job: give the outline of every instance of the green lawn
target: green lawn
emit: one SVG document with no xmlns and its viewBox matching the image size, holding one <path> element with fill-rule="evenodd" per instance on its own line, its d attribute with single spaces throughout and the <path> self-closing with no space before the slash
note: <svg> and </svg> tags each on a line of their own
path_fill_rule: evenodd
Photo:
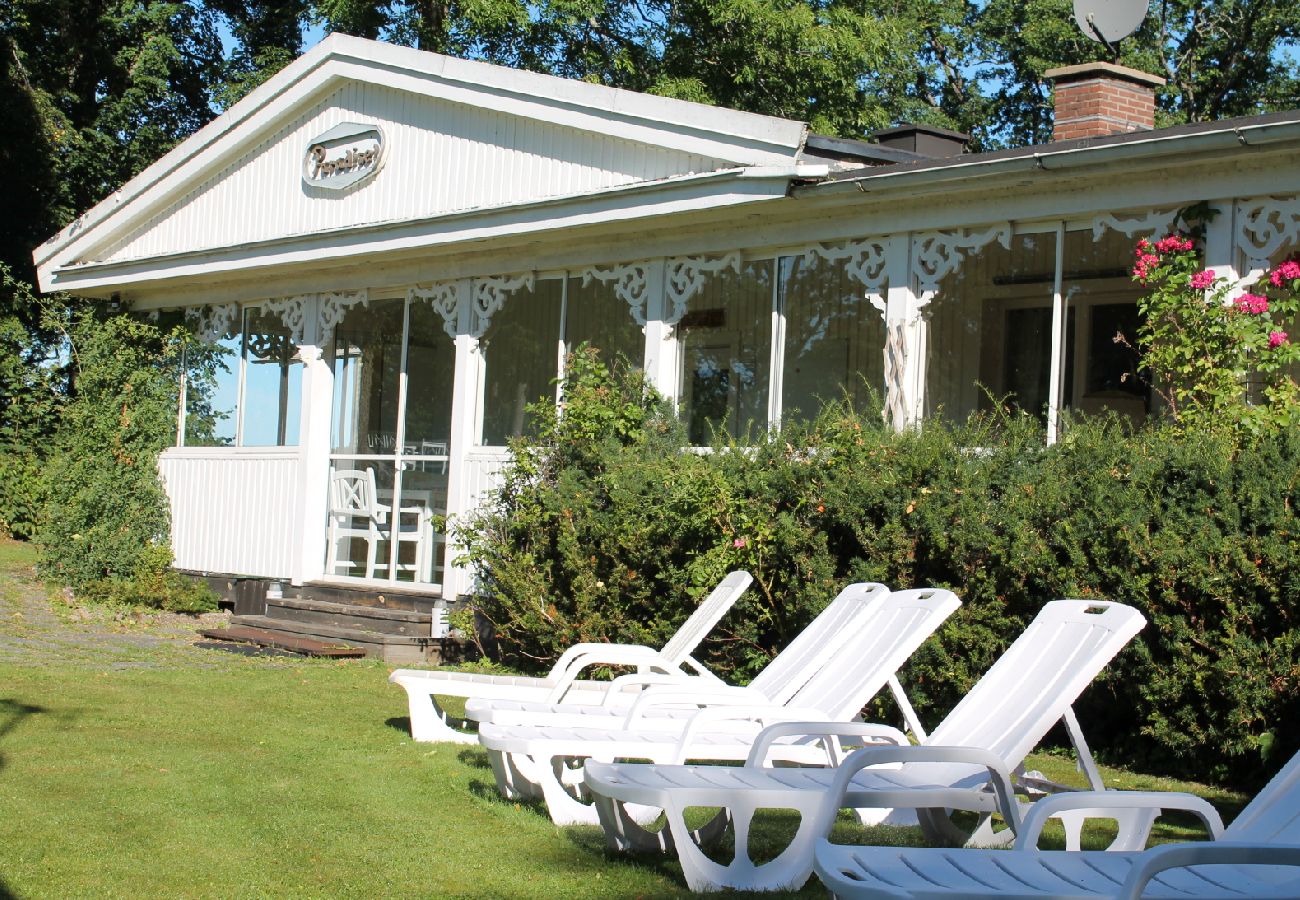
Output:
<svg viewBox="0 0 1300 900">
<path fill-rule="evenodd" d="M 140 648 L 111 638 L 148 633 L 153 626 L 128 616 L 95 618 L 65 610 L 56 631 L 85 640 L 62 643 L 32 624 L 17 598 L 34 596 L 26 547 L 0 544 L 0 634 L 37 642 L 27 655 L 0 652 L 0 896 L 183 896 L 188 897 L 297 896 L 651 897 L 684 895 L 679 868 L 668 860 L 607 858 L 598 828 L 556 829 L 537 806 L 512 804 L 497 796 L 484 755 L 475 748 L 414 744 L 406 732 L 404 693 L 386 682 L 387 668 L 371 662 L 249 658 L 172 643 Z M 1124 787 L 1176 787 L 1111 771 L 1112 783 Z M 1031 763 L 1059 776 L 1071 767 L 1058 757 L 1041 756 Z M 1222 793 L 1211 798 L 1230 810 L 1241 798 Z M 109 633 L 100 651 L 84 646 L 100 632 Z M 805 895 L 822 895 L 814 880 Z"/>
</svg>

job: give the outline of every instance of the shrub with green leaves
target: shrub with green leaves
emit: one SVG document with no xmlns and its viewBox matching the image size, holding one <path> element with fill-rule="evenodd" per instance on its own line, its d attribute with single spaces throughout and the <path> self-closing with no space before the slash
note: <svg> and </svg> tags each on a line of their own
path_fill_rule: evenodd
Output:
<svg viewBox="0 0 1300 900">
<path fill-rule="evenodd" d="M 1300 523 L 1297 519 L 1300 435 L 1295 429 L 1266 429 L 1252 437 L 1158 425 L 1133 433 L 1117 419 L 1067 421 L 1061 441 L 1047 448 L 1040 424 L 1028 416 L 992 414 L 955 427 L 932 421 L 923 429 L 895 434 L 874 411 L 833 403 L 813 423 L 794 425 L 745 447 L 721 442 L 708 453 L 688 451 L 678 422 L 633 372 L 609 371 L 588 353 L 575 358 L 564 387 L 564 413 L 537 407 L 541 432 L 517 445 L 494 505 L 461 529 L 483 582 L 480 604 L 506 655 L 516 662 L 549 662 L 575 640 L 611 640 L 661 644 L 725 570 L 745 567 L 756 583 L 701 650 L 714 670 L 744 680 L 769 659 L 850 580 L 879 580 L 896 587 L 932 585 L 956 589 L 965 604 L 911 659 L 903 679 L 925 722 L 936 724 L 1048 600 L 1062 597 L 1107 598 L 1137 606 L 1150 623 L 1085 694 L 1077 709 L 1095 750 L 1114 759 L 1201 777 L 1250 781 L 1300 746 Z M 871 714 L 890 715 L 883 702 Z"/>
<path fill-rule="evenodd" d="M 123 315 L 102 319 L 88 312 L 78 317 L 70 334 L 70 346 L 76 373 L 75 394 L 64 408 L 56 446 L 46 463 L 46 513 L 37 540 L 45 573 L 77 589 L 82 595 L 192 611 L 215 608 L 215 596 L 193 591 L 179 579 L 163 577 L 170 562 L 168 506 L 157 468 L 159 452 L 173 441 L 176 427 L 178 377 L 187 335 L 179 330 L 165 335 L 153 324 Z"/>
<path fill-rule="evenodd" d="M 1269 427 L 1289 427 L 1300 424 L 1300 390 L 1294 376 L 1300 349 L 1285 330 L 1300 312 L 1300 263 L 1290 259 L 1275 268 L 1259 286 L 1233 297 L 1235 284 L 1204 268 L 1192 238 L 1170 235 L 1153 243 L 1144 239 L 1137 244 L 1134 278 L 1153 290 L 1138 302 L 1143 321 L 1138 336 L 1143 355 L 1140 366 L 1150 377 L 1174 422 L 1194 428 L 1227 427 L 1253 432 Z"/>
</svg>

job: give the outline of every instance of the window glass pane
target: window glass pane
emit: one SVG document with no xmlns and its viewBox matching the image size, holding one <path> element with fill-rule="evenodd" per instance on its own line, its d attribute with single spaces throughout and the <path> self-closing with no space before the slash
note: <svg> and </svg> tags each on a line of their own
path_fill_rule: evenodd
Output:
<svg viewBox="0 0 1300 900">
<path fill-rule="evenodd" d="M 770 362 L 773 260 L 763 260 L 744 264 L 739 273 L 729 270 L 711 276 L 691 300 L 689 310 L 679 324 L 681 361 L 679 406 L 692 444 L 708 445 L 716 429 L 723 429 L 737 440 L 766 428 Z"/>
<path fill-rule="evenodd" d="M 1115 412 L 1130 419 L 1135 424 L 1141 423 L 1150 412 L 1152 393 L 1143 374 L 1138 371 L 1137 333 L 1140 320 L 1136 303 L 1145 290 L 1128 276 L 1136 239 L 1107 228 L 1095 241 L 1091 229 L 1066 232 L 1064 254 L 1063 292 L 1077 326 L 1069 344 L 1072 366 L 1066 371 L 1073 376 L 1065 385 L 1064 406 L 1088 414 Z"/>
<path fill-rule="evenodd" d="M 335 330 L 331 351 L 334 380 L 332 427 L 332 449 L 338 453 L 388 454 L 396 452 L 396 428 L 403 331 L 404 299 L 371 300 L 369 306 L 353 306 Z"/>
<path fill-rule="evenodd" d="M 1013 235 L 1009 249 L 995 243 L 965 257 L 959 270 L 944 280 L 931 304 L 926 375 L 926 414 L 961 422 L 973 411 L 990 406 L 989 395 L 1041 416 L 1045 415 L 1050 369 L 1051 311 L 1055 272 L 1055 235 L 1051 233 Z"/>
<path fill-rule="evenodd" d="M 528 427 L 526 406 L 540 399 L 554 397 L 554 380 L 557 376 L 560 329 L 560 315 L 563 280 L 540 280 L 533 291 L 520 290 L 511 295 L 500 310 L 493 315 L 489 327 L 479 342 L 485 361 L 484 405 L 481 444 L 489 446 L 503 446 L 509 437 L 523 435 Z"/>
<path fill-rule="evenodd" d="M 633 318 L 627 304 L 616 295 L 614 284 L 606 284 L 593 280 L 585 286 L 581 277 L 570 277 L 568 281 L 565 337 L 568 348 L 572 349 L 585 342 L 599 350 L 603 359 L 608 363 L 622 355 L 638 368 L 642 365 L 644 350 L 644 333 Z"/>
<path fill-rule="evenodd" d="M 296 356 L 297 351 L 280 316 L 263 314 L 259 308 L 246 310 L 244 346 L 245 379 L 242 446 L 296 446 L 298 442 L 302 371 L 302 363 Z"/>
<path fill-rule="evenodd" d="M 819 257 L 809 264 L 801 256 L 780 259 L 780 288 L 785 319 L 784 359 L 782 379 L 782 418 L 786 421 L 814 418 L 823 403 L 847 397 L 859 404 L 866 400 L 870 391 L 883 395 L 883 355 L 885 336 L 883 317 L 867 299 L 863 287 L 849 276 L 842 261 L 828 261 Z"/>
<path fill-rule="evenodd" d="M 446 456 L 450 432 L 455 356 L 455 343 L 443 330 L 443 321 L 428 302 L 413 301 L 409 315 L 410 329 L 407 356 L 408 387 L 405 420 L 405 452 L 409 455 L 432 456 Z"/>
<path fill-rule="evenodd" d="M 211 378 L 192 377 L 188 380 L 186 395 L 186 424 L 185 445 L 194 447 L 215 446 L 234 446 L 236 438 L 241 343 L 241 327 L 237 320 L 215 344 L 207 345 L 211 352 Z"/>
</svg>

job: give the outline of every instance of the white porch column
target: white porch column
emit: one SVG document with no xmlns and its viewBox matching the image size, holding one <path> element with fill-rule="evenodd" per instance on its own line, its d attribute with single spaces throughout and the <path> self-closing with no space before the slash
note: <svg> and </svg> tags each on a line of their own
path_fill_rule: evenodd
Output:
<svg viewBox="0 0 1300 900">
<path fill-rule="evenodd" d="M 925 325 L 921 318 L 921 305 L 913 288 L 910 267 L 911 236 L 906 233 L 889 237 L 885 244 L 885 265 L 888 286 L 886 296 L 884 366 L 886 416 L 892 426 L 900 431 L 921 418 L 924 399 L 921 392 L 924 384 L 924 336 L 921 332 Z"/>
<path fill-rule="evenodd" d="M 303 338 L 298 350 L 303 363 L 300 439 L 299 495 L 302 499 L 301 508 L 291 518 L 297 531 L 295 538 L 298 549 L 295 570 L 291 574 L 292 583 L 297 585 L 320 578 L 325 572 L 325 543 L 328 513 L 328 490 L 333 384 L 333 371 L 324 357 L 324 344 L 330 336 L 320 325 L 319 297 L 306 298 L 303 320 Z"/>
<path fill-rule="evenodd" d="M 472 335 L 471 286 L 469 279 L 457 281 L 458 312 L 450 434 L 449 443 L 447 514 L 449 520 L 442 588 L 443 596 L 450 600 L 470 589 L 470 573 L 463 567 L 453 565 L 452 561 L 462 552 L 462 545 L 455 539 L 451 523 L 470 510 L 469 453 L 476 440 L 480 384 L 480 358 L 477 339 Z"/>
<path fill-rule="evenodd" d="M 676 406 L 678 372 L 677 341 L 674 327 L 669 321 L 665 273 L 666 260 L 661 259 L 646 263 L 646 324 L 644 328 L 644 370 L 647 381 Z"/>
<path fill-rule="evenodd" d="M 1230 200 L 1210 203 L 1211 209 L 1217 212 L 1206 225 L 1205 244 L 1205 259 L 1206 267 L 1213 270 L 1217 277 L 1224 278 L 1234 285 L 1246 274 L 1238 270 L 1239 257 L 1235 245 L 1236 223 L 1235 219 L 1236 203 Z M 1244 292 L 1244 286 L 1234 286 L 1229 295 L 1230 299 Z"/>
</svg>

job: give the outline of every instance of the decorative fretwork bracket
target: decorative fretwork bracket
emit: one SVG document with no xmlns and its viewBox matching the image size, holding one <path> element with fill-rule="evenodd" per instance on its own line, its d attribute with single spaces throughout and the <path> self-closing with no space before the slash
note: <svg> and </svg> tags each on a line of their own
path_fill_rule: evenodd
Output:
<svg viewBox="0 0 1300 900">
<path fill-rule="evenodd" d="M 187 317 L 195 322 L 195 330 L 197 337 L 206 342 L 213 343 L 224 339 L 238 320 L 241 306 L 237 303 L 232 303 L 204 306 L 200 308 L 187 310 Z"/>
<path fill-rule="evenodd" d="M 933 299 L 943 279 L 956 272 L 968 253 L 980 250 L 996 239 L 1004 248 L 1010 249 L 1011 225 L 1007 223 L 980 231 L 970 230 L 921 232 L 914 234 L 911 258 L 911 274 L 915 285 L 917 309 L 923 308 Z"/>
<path fill-rule="evenodd" d="M 322 343 L 326 343 L 329 336 L 351 308 L 358 305 L 369 306 L 369 294 L 366 289 L 353 292 L 328 292 L 320 294 L 320 323 Z"/>
<path fill-rule="evenodd" d="M 666 294 L 672 305 L 666 319 L 667 325 L 676 325 L 686 313 L 689 301 L 703 286 L 708 275 L 731 269 L 740 274 L 742 260 L 740 252 L 732 252 L 719 257 L 687 257 L 671 259 L 667 261 Z"/>
<path fill-rule="evenodd" d="M 649 264 L 644 262 L 621 264 L 612 268 L 589 267 L 582 272 L 582 282 L 585 287 L 595 280 L 603 284 L 613 284 L 616 296 L 628 306 L 632 316 L 637 323 L 644 328 L 647 324 L 646 311 L 648 295 L 648 282 Z"/>
<path fill-rule="evenodd" d="M 866 298 L 883 318 L 886 314 L 886 304 L 885 291 L 888 281 L 886 244 L 888 237 L 850 241 L 831 245 L 819 244 L 808 248 L 803 254 L 804 263 L 813 264 L 818 257 L 829 262 L 843 262 L 848 275 L 864 288 Z"/>
<path fill-rule="evenodd" d="M 1172 230 L 1178 218 L 1180 210 L 1175 208 L 1150 210 L 1144 213 L 1103 213 L 1094 218 L 1091 227 L 1093 240 L 1098 241 L 1102 239 L 1104 231 L 1108 229 L 1119 232 L 1130 238 L 1140 234 L 1146 235 L 1167 234 Z"/>
<path fill-rule="evenodd" d="M 304 340 L 307 317 L 312 304 L 318 295 L 314 294 L 303 294 L 264 301 L 261 305 L 263 312 L 278 315 L 288 332 L 290 338 L 295 346 L 300 346 Z"/>
<path fill-rule="evenodd" d="M 1238 199 L 1236 206 L 1234 241 L 1244 263 L 1242 271 L 1245 283 L 1254 283 L 1270 268 L 1276 254 L 1300 241 L 1300 198 L 1294 195 Z"/>
<path fill-rule="evenodd" d="M 510 294 L 522 288 L 532 289 L 535 284 L 535 275 L 531 272 L 522 274 L 475 279 L 472 289 L 472 333 L 474 337 L 481 338 L 490 325 L 491 317 L 503 307 Z"/>
<path fill-rule="evenodd" d="M 459 295 L 457 282 L 443 282 L 434 284 L 427 288 L 415 287 L 408 290 L 407 297 L 410 302 L 422 301 L 428 302 L 443 320 L 445 332 L 455 341 L 458 333 Z"/>
</svg>

